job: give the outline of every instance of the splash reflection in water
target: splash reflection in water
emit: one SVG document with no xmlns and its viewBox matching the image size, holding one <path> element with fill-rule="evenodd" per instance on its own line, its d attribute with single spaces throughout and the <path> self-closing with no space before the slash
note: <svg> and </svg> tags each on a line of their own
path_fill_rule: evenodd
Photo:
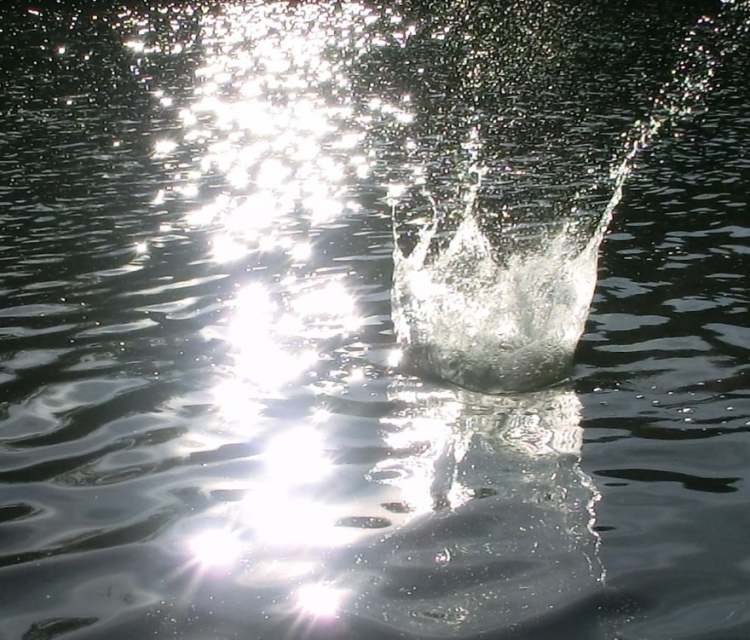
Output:
<svg viewBox="0 0 750 640">
<path fill-rule="evenodd" d="M 386 441 L 397 454 L 375 466 L 369 477 L 387 491 L 385 506 L 399 527 L 383 541 L 364 554 L 372 565 L 384 564 L 386 569 L 367 590 L 368 610 L 375 612 L 394 628 L 432 637 L 479 633 L 536 620 L 586 592 L 596 592 L 604 576 L 597 556 L 598 538 L 593 530 L 595 505 L 599 495 L 590 478 L 580 468 L 581 430 L 579 425 L 581 404 L 573 391 L 554 389 L 523 395 L 492 396 L 425 385 L 412 379 L 393 384 L 389 394 L 403 408 L 382 422 Z M 401 597 L 405 590 L 411 595 L 407 607 Z"/>
</svg>

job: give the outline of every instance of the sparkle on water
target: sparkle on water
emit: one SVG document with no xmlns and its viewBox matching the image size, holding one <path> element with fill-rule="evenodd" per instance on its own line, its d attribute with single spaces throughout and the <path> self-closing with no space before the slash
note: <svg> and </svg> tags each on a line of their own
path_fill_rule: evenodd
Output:
<svg viewBox="0 0 750 640">
<path fill-rule="evenodd" d="M 314 617 L 331 618 L 335 617 L 339 612 L 342 602 L 346 596 L 346 591 L 324 583 L 315 583 L 302 586 L 297 593 L 297 602 L 300 609 L 303 613 Z"/>
<path fill-rule="evenodd" d="M 235 535 L 230 531 L 222 529 L 209 529 L 193 536 L 189 541 L 189 548 L 192 558 L 203 567 L 230 567 L 242 556 L 242 545 Z"/>
</svg>

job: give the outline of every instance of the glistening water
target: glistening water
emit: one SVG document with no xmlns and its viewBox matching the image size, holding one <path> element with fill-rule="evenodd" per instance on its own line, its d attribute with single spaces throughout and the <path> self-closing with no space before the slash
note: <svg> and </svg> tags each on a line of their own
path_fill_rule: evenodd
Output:
<svg viewBox="0 0 750 640">
<path fill-rule="evenodd" d="M 2 3 L 0 13 L 0 639 L 494 638 L 584 640 L 738 640 L 750 637 L 750 548 L 747 543 L 750 404 L 748 299 L 750 146 L 750 10 L 747 2 L 402 2 L 392 3 L 85 3 Z"/>
</svg>

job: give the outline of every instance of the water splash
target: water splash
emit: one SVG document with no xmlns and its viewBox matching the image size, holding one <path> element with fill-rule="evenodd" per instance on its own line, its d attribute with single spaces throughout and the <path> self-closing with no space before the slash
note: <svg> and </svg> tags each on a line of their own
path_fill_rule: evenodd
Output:
<svg viewBox="0 0 750 640">
<path fill-rule="evenodd" d="M 547 228 L 537 229 L 537 246 L 511 255 L 501 264 L 495 259 L 493 248 L 483 233 L 470 209 L 472 199 L 461 223 L 446 251 L 429 264 L 426 260 L 429 246 L 438 227 L 434 224 L 423 234 L 415 249 L 407 258 L 396 251 L 393 294 L 393 318 L 398 337 L 408 346 L 411 361 L 443 378 L 469 388 L 492 390 L 523 390 L 557 381 L 569 365 L 577 342 L 583 330 L 595 284 L 598 242 L 592 241 L 579 255 L 573 255 L 575 234 L 570 228 L 577 226 L 574 221 L 566 222 L 557 230 Z"/>
<path fill-rule="evenodd" d="M 416 244 L 408 255 L 399 248 L 399 227 L 394 204 L 394 284 L 392 292 L 393 320 L 398 339 L 405 347 L 407 362 L 417 369 L 468 388 L 493 392 L 520 391 L 542 387 L 564 378 L 572 362 L 577 343 L 583 333 L 596 282 L 598 250 L 638 158 L 664 132 L 701 109 L 705 97 L 714 87 L 716 71 L 723 61 L 747 35 L 750 23 L 750 2 L 726 2 L 718 18 L 701 17 L 678 48 L 677 63 L 653 102 L 648 119 L 636 121 L 623 136 L 624 142 L 612 162 L 608 179 L 595 181 L 575 194 L 570 203 L 551 207 L 558 212 L 545 221 L 525 222 L 517 215 L 504 227 L 501 216 L 492 218 L 501 231 L 490 236 L 487 230 L 487 212 L 477 203 L 488 165 L 478 163 L 482 144 L 476 128 L 467 144 L 472 162 L 466 177 L 477 176 L 464 196 L 465 209 L 446 214 L 458 220 L 451 238 L 438 250 L 446 218 L 425 186 L 422 190 L 432 209 L 429 223 L 418 230 Z M 584 203 L 601 201 L 601 193 L 609 194 L 602 208 L 594 212 Z"/>
</svg>

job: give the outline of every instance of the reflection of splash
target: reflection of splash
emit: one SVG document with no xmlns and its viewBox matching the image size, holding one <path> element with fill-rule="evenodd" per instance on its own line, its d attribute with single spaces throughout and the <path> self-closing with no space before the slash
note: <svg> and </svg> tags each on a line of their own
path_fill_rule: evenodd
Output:
<svg viewBox="0 0 750 640">
<path fill-rule="evenodd" d="M 461 633 L 481 633 L 540 618 L 584 593 L 598 589 L 604 574 L 597 555 L 598 538 L 593 529 L 595 504 L 599 496 L 590 478 L 580 468 L 581 433 L 579 400 L 573 391 L 558 388 L 525 395 L 489 396 L 465 391 L 425 386 L 410 380 L 392 386 L 393 399 L 404 407 L 397 415 L 383 421 L 387 441 L 394 449 L 414 451 L 413 455 L 381 461 L 371 473 L 372 480 L 387 486 L 394 492 L 387 507 L 400 516 L 399 527 L 381 546 L 370 548 L 368 561 L 377 566 L 379 557 L 388 558 L 384 571 L 362 597 L 374 613 L 398 630 L 438 637 Z M 413 596 L 405 602 L 400 588 L 410 582 Z"/>
<path fill-rule="evenodd" d="M 447 490 L 465 496 L 481 488 L 465 486 L 457 469 L 467 458 L 472 447 L 480 446 L 507 455 L 522 456 L 529 463 L 541 461 L 542 465 L 565 456 L 580 456 L 582 431 L 579 425 L 581 404 L 574 392 L 555 388 L 528 394 L 491 396 L 464 390 L 425 386 L 413 381 L 403 381 L 390 387 L 393 398 L 408 407 L 395 416 L 382 420 L 387 431 L 386 442 L 397 450 L 409 449 L 418 453 L 412 456 L 385 460 L 372 472 L 373 480 L 382 477 L 385 484 L 395 486 L 406 498 L 402 511 L 414 514 L 432 510 L 413 508 L 418 504 L 427 504 L 423 497 L 437 493 L 436 487 L 451 487 Z M 454 472 L 450 478 L 436 477 L 440 469 L 450 469 Z M 454 461 L 450 465 L 443 459 L 450 456 Z"/>
</svg>

